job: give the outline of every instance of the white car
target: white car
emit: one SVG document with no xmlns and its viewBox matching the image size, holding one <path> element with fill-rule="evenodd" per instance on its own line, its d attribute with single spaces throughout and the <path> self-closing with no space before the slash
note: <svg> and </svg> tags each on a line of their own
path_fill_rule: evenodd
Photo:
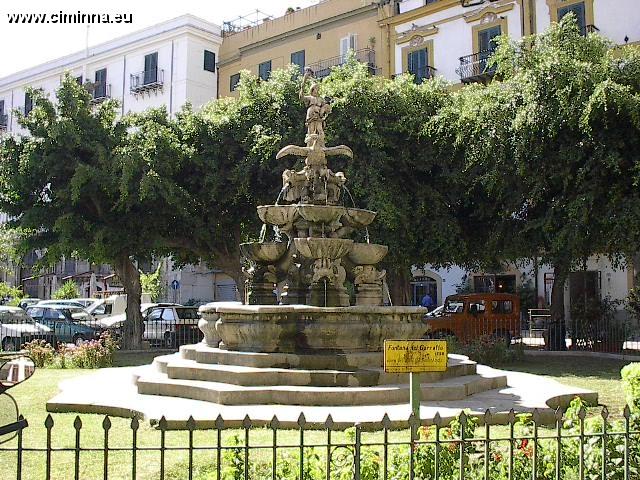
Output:
<svg viewBox="0 0 640 480">
<path fill-rule="evenodd" d="M 85 308 L 84 304 L 79 302 L 75 300 L 67 299 L 53 299 L 49 300 L 42 300 L 35 305 L 40 306 L 62 305 L 76 307 Z"/>
<path fill-rule="evenodd" d="M 52 332 L 51 328 L 36 322 L 25 311 L 18 307 L 12 307 L 0 306 L 0 343 L 3 351 L 16 351 L 20 349 L 22 345 L 36 338 L 48 338 Z"/>
</svg>

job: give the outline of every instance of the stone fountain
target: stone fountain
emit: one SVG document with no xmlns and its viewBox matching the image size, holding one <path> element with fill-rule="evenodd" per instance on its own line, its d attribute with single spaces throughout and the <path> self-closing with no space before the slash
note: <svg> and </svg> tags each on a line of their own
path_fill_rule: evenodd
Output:
<svg viewBox="0 0 640 480">
<path fill-rule="evenodd" d="M 201 309 L 204 322 L 216 325 L 203 325 L 207 346 L 230 350 L 261 352 L 313 353 L 381 352 L 385 338 L 420 338 L 426 329 L 420 318 L 426 311 L 419 307 L 383 307 L 383 286 L 385 271 L 377 268 L 388 252 L 388 246 L 370 243 L 367 227 L 375 218 L 376 212 L 347 205 L 346 177 L 343 172 L 334 172 L 329 168 L 328 158 L 334 156 L 354 157 L 352 150 L 346 145 L 327 147 L 325 141 L 324 125 L 331 109 L 330 102 L 319 96 L 317 85 L 312 85 L 310 95 L 304 95 L 304 82 L 299 96 L 307 105 L 305 146 L 287 145 L 278 152 L 276 159 L 295 157 L 304 158 L 304 167 L 299 171 L 285 169 L 282 175 L 282 188 L 275 204 L 258 206 L 257 213 L 263 224 L 260 241 L 241 244 L 240 248 L 247 264 L 247 305 L 231 306 L 206 306 Z M 346 283 L 351 282 L 355 295 L 351 300 Z M 267 240 L 267 231 L 274 231 L 273 240 Z M 282 286 L 281 296 L 276 295 L 276 285 Z"/>
</svg>

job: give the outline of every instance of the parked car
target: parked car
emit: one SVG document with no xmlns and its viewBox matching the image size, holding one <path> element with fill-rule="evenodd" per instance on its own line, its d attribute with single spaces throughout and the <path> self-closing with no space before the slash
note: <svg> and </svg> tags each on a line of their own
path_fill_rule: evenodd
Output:
<svg viewBox="0 0 640 480">
<path fill-rule="evenodd" d="M 520 299 L 518 295 L 502 293 L 479 293 L 477 294 L 455 295 L 447 297 L 439 314 L 435 310 L 424 316 L 424 320 L 429 329 L 424 336 L 431 338 L 444 338 L 450 336 L 464 342 L 469 341 L 482 335 L 491 335 L 501 338 L 510 343 L 512 338 L 520 337 Z"/>
<path fill-rule="evenodd" d="M 125 299 L 125 305 L 120 313 L 107 315 L 105 316 L 96 315 L 96 311 L 99 311 L 99 308 L 90 310 L 94 317 L 98 319 L 98 325 L 106 329 L 120 329 L 124 323 L 126 319 L 125 306 L 126 308 L 126 297 Z M 141 311 L 143 319 L 152 308 L 160 306 L 183 306 L 175 303 L 141 303 Z"/>
<path fill-rule="evenodd" d="M 3 351 L 17 351 L 26 343 L 37 338 L 46 338 L 52 333 L 50 328 L 37 322 L 25 312 L 22 308 L 14 307 L 0 306 L 0 343 Z"/>
<path fill-rule="evenodd" d="M 27 313 L 36 321 L 48 327 L 52 330 L 50 341 L 54 345 L 60 342 L 67 343 L 74 343 L 80 345 L 86 341 L 99 338 L 102 329 L 95 325 L 91 316 L 83 308 L 64 305 L 42 305 L 38 304 L 27 308 Z"/>
<path fill-rule="evenodd" d="M 168 348 L 174 348 L 183 344 L 199 342 L 203 336 L 198 327 L 198 323 L 200 316 L 197 307 L 189 307 L 164 304 L 148 307 L 143 313 L 144 323 L 144 328 L 143 338 L 151 343 L 162 344 Z"/>
<path fill-rule="evenodd" d="M 71 299 L 71 300 L 80 304 L 85 308 L 89 307 L 98 301 L 98 299 L 94 298 L 73 298 L 75 299 Z"/>
<path fill-rule="evenodd" d="M 34 305 L 38 303 L 43 300 L 36 298 L 24 298 L 22 299 L 21 299 L 18 305 L 18 306 L 24 310 L 25 309 L 30 305 Z"/>
<path fill-rule="evenodd" d="M 42 300 L 35 305 L 61 305 L 72 306 L 76 307 L 85 308 L 84 304 L 75 300 L 67 299 L 53 299 L 49 300 Z"/>
</svg>

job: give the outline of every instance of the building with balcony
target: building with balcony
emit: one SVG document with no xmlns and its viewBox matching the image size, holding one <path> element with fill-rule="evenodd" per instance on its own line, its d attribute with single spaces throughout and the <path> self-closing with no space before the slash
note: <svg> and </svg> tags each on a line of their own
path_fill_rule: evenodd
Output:
<svg viewBox="0 0 640 480">
<path fill-rule="evenodd" d="M 215 66 L 222 41 L 221 27 L 191 15 L 185 15 L 139 31 L 0 79 L 0 128 L 12 133 L 24 134 L 17 122 L 15 110 L 27 113 L 33 108 L 25 87 L 39 88 L 53 98 L 65 72 L 70 72 L 81 84 L 86 85 L 93 97 L 94 104 L 110 98 L 117 99 L 122 114 L 142 111 L 150 107 L 166 106 L 169 113 L 176 113 L 187 101 L 197 108 L 217 96 L 218 79 Z"/>
<path fill-rule="evenodd" d="M 367 64 L 372 73 L 389 76 L 388 63 L 388 46 L 386 30 L 379 27 L 379 21 L 392 13 L 392 3 L 372 0 L 325 0 L 304 9 L 292 10 L 277 19 L 265 14 L 249 22 L 246 17 L 241 17 L 235 21 L 225 22 L 224 37 L 218 62 L 220 79 L 219 95 L 224 96 L 232 95 L 243 70 L 247 70 L 264 79 L 268 78 L 271 71 L 292 64 L 298 65 L 301 71 L 309 67 L 319 79 L 329 74 L 331 67 L 345 63 L 349 51 L 354 51 L 357 59 Z"/>
<path fill-rule="evenodd" d="M 196 109 L 217 96 L 218 78 L 216 64 L 222 40 L 221 27 L 191 15 L 185 15 L 148 28 L 14 74 L 0 79 L 0 134 L 24 135 L 28 133 L 18 125 L 16 113 L 28 114 L 34 106 L 32 100 L 26 91 L 27 87 L 41 89 L 53 99 L 66 71 L 90 92 L 94 105 L 113 98 L 119 102 L 120 113 L 139 112 L 151 107 L 165 106 L 171 115 L 189 101 Z M 9 275 L 1 274 L 0 279 L 15 285 L 21 285 L 26 294 L 46 299 L 67 280 L 76 281 L 83 295 L 95 295 L 115 288 L 113 271 L 107 265 L 93 265 L 83 260 L 65 259 L 45 271 L 36 269 L 38 257 L 37 252 L 33 252 L 23 259 L 22 265 L 12 267 Z M 184 302 L 188 301 L 235 300 L 235 289 L 228 287 L 230 278 L 222 273 L 197 265 L 174 269 L 168 259 L 164 259 L 165 280 L 167 284 L 167 297 Z M 175 279 L 179 281 L 177 290 L 168 288 Z M 8 220 L 5 215 L 0 214 L 0 225 Z"/>
<path fill-rule="evenodd" d="M 489 82 L 494 74 L 489 59 L 496 46 L 495 38 L 503 33 L 517 39 L 523 36 L 541 32 L 570 12 L 576 16 L 579 27 L 584 34 L 596 32 L 618 44 L 640 43 L 640 11 L 635 0 L 523 0 L 404 0 L 395 2 L 394 14 L 379 22 L 382 28 L 388 28 L 390 36 L 390 69 L 393 74 L 413 73 L 418 81 L 434 74 L 456 83 Z"/>
</svg>

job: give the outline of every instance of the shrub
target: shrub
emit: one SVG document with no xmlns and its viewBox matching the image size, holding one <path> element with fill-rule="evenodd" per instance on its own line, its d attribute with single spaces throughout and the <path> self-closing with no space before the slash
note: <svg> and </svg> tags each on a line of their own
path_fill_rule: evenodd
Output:
<svg viewBox="0 0 640 480">
<path fill-rule="evenodd" d="M 52 363 L 54 359 L 54 350 L 52 346 L 44 340 L 34 340 L 25 344 L 24 347 L 28 355 L 33 361 L 37 368 L 41 368 Z"/>
<path fill-rule="evenodd" d="M 115 351 L 118 347 L 117 343 L 111 336 L 109 332 L 103 332 L 99 340 L 92 340 L 72 349 L 71 360 L 73 365 L 78 368 L 96 368 L 109 367 L 113 366 L 113 362 Z"/>
<path fill-rule="evenodd" d="M 622 368 L 621 373 L 622 381 L 627 403 L 634 413 L 640 413 L 640 363 L 631 363 Z"/>
<path fill-rule="evenodd" d="M 483 335 L 465 343 L 461 343 L 454 337 L 447 337 L 448 349 L 449 353 L 455 353 L 467 356 L 472 360 L 482 364 L 491 365 L 502 365 L 516 362 L 524 359 L 524 350 L 521 344 L 510 345 L 503 339 L 490 335 Z"/>
<path fill-rule="evenodd" d="M 57 300 L 64 299 L 71 299 L 80 297 L 80 293 L 78 287 L 75 282 L 70 280 L 66 282 L 58 289 L 52 294 L 52 298 Z"/>
</svg>

